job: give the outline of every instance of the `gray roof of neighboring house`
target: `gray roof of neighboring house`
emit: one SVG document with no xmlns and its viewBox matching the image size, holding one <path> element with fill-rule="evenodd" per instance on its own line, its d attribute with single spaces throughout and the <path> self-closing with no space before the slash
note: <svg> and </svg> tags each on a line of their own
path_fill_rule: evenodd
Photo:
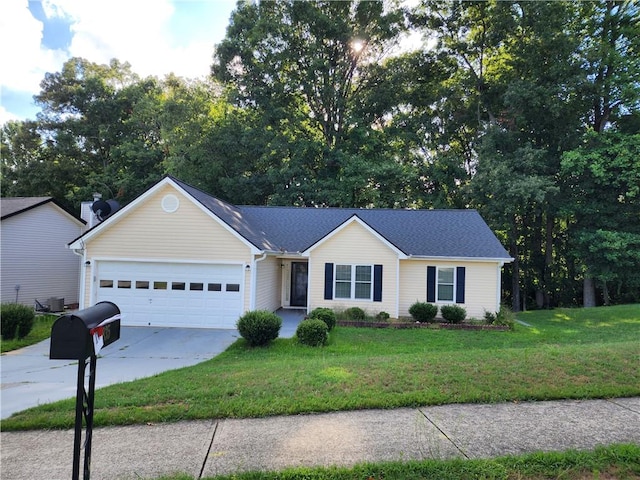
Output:
<svg viewBox="0 0 640 480">
<path fill-rule="evenodd" d="M 460 257 L 502 259 L 508 261 L 511 257 L 476 210 L 427 210 L 324 208 L 251 206 L 234 206 L 172 177 L 171 178 L 204 206 L 251 243 L 261 250 L 289 252 L 293 253 L 305 251 L 355 215 L 406 255 L 426 257 Z"/>
<path fill-rule="evenodd" d="M 0 219 L 4 220 L 8 218 L 22 213 L 50 202 L 58 207 L 79 222 L 86 223 L 86 222 L 70 212 L 57 202 L 53 197 L 44 196 L 42 197 L 0 197 Z"/>
<path fill-rule="evenodd" d="M 0 199 L 0 217 L 3 219 L 13 216 L 41 205 L 53 200 L 52 197 L 5 197 Z"/>
</svg>

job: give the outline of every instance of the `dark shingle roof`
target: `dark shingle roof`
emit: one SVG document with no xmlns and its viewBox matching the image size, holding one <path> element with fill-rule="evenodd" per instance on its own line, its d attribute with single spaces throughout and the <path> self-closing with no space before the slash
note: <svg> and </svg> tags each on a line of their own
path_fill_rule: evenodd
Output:
<svg viewBox="0 0 640 480">
<path fill-rule="evenodd" d="M 356 216 L 406 255 L 430 257 L 465 257 L 509 260 L 510 256 L 476 210 L 463 210 L 457 209 L 441 210 L 370 209 L 235 206 L 218 199 L 176 179 L 172 179 L 204 206 L 260 250 L 291 252 L 302 252 L 315 244 L 352 217 Z"/>
</svg>

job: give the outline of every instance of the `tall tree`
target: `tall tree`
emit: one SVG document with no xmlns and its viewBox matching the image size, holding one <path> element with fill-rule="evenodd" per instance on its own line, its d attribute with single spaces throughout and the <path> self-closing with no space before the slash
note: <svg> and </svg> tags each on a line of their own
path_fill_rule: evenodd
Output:
<svg viewBox="0 0 640 480">
<path fill-rule="evenodd" d="M 76 184 L 66 196 L 78 205 L 80 201 L 90 198 L 93 191 L 101 191 L 110 196 L 116 196 L 125 201 L 135 197 L 141 190 L 160 177 L 159 167 L 162 157 L 155 120 L 159 95 L 157 84 L 154 79 L 142 80 L 132 72 L 129 64 L 123 64 L 113 59 L 109 65 L 99 65 L 80 58 L 72 58 L 64 64 L 60 72 L 46 74 L 41 84 L 42 91 L 35 98 L 43 112 L 37 117 L 41 134 L 55 155 L 72 160 L 77 175 L 83 177 L 86 181 Z"/>
<path fill-rule="evenodd" d="M 640 134 L 626 134 L 613 131 L 598 132 L 592 131 L 579 148 L 564 154 L 562 162 L 562 175 L 565 180 L 567 196 L 571 201 L 566 204 L 570 215 L 575 219 L 570 228 L 573 252 L 576 259 L 585 269 L 585 275 L 599 282 L 602 292 L 602 302 L 607 305 L 612 301 L 640 302 Z"/>
<path fill-rule="evenodd" d="M 314 2 L 289 1 L 238 2 L 225 38 L 217 47 L 212 71 L 215 77 L 224 82 L 230 82 L 235 86 L 237 105 L 255 109 L 261 117 L 263 130 L 274 134 L 270 147 L 277 145 L 278 157 L 271 169 L 272 181 L 285 188 L 275 194 L 274 201 L 285 200 L 304 205 L 348 205 L 360 196 L 342 189 L 338 180 L 359 171 L 363 151 L 357 143 L 368 135 L 353 134 L 355 128 L 371 128 L 355 115 L 359 99 L 367 85 L 367 66 L 379 60 L 403 28 L 403 11 L 378 1 Z M 376 171 L 387 171 L 389 157 L 376 155 L 366 158 L 368 162 L 382 163 Z M 376 181 L 362 175 L 358 185 L 375 188 Z M 269 150 L 264 149 L 264 155 L 269 156 Z M 363 198 L 368 205 L 370 198 Z"/>
</svg>

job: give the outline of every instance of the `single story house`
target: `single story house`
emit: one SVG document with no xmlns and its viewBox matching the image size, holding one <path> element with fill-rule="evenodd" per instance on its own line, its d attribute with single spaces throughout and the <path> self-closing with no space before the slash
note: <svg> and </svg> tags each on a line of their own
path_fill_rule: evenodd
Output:
<svg viewBox="0 0 640 480">
<path fill-rule="evenodd" d="M 482 317 L 485 311 L 496 312 L 500 307 L 502 265 L 512 260 L 476 210 L 415 210 L 273 207 L 265 206 L 235 206 L 212 196 L 171 176 L 167 176 L 129 204 L 70 243 L 70 248 L 83 256 L 80 297 L 82 308 L 103 300 L 113 301 L 121 308 L 123 325 L 216 328 L 234 328 L 237 320 L 244 312 L 259 309 L 300 308 L 310 311 L 318 306 L 336 309 L 358 306 L 373 315 L 383 311 L 393 317 L 408 316 L 409 307 L 416 301 L 428 301 L 439 305 L 458 304 L 466 308 L 469 317 Z"/>
<path fill-rule="evenodd" d="M 79 299 L 80 258 L 67 248 L 68 240 L 79 235 L 85 230 L 85 222 L 67 211 L 51 197 L 0 197 L 0 218 L 1 254 L 0 264 L 1 278 L 1 303 L 17 303 L 34 306 L 36 299 L 46 305 L 51 297 L 56 298 L 56 303 L 77 304 Z"/>
</svg>

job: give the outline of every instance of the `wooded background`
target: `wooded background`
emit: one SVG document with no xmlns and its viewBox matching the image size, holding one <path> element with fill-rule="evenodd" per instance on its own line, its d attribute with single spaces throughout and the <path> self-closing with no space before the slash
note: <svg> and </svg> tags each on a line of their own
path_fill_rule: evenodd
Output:
<svg viewBox="0 0 640 480">
<path fill-rule="evenodd" d="M 411 8 L 388 1 L 262 1 L 255 3 L 239 2 L 230 20 L 225 39 L 212 50 L 211 78 L 193 81 L 169 74 L 164 78 L 139 78 L 128 64 L 115 59 L 103 66 L 76 57 L 65 63 L 61 71 L 46 74 L 36 100 L 41 109 L 36 120 L 7 122 L 2 129 L 2 196 L 52 196 L 74 211 L 96 191 L 125 204 L 168 173 L 232 203 L 324 207 L 401 208 L 477 208 L 516 260 L 504 268 L 505 301 L 515 310 L 559 306 L 640 302 L 640 12 L 633 1 L 423 1 Z M 404 39 L 421 37 L 421 48 L 407 51 Z"/>
</svg>

